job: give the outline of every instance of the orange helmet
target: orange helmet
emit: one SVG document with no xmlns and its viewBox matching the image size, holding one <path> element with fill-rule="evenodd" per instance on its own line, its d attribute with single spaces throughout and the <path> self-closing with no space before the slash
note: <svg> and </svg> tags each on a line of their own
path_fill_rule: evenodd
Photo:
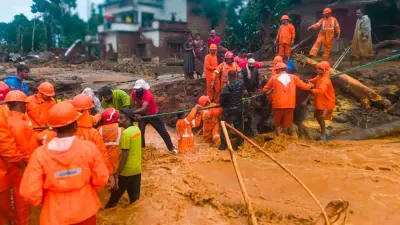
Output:
<svg viewBox="0 0 400 225">
<path fill-rule="evenodd" d="M 234 58 L 234 54 L 232 52 L 228 51 L 227 51 L 224 56 L 224 58 L 229 58 L 233 59 Z"/>
<path fill-rule="evenodd" d="M 331 8 L 325 8 L 323 11 L 324 16 L 326 14 L 332 13 L 332 12 Z"/>
<path fill-rule="evenodd" d="M 92 99 L 87 95 L 83 94 L 80 94 L 76 96 L 72 99 L 72 104 L 76 109 L 80 111 L 83 110 L 87 110 L 93 108 L 94 106 Z"/>
<path fill-rule="evenodd" d="M 281 62 L 283 62 L 283 58 L 282 57 L 278 55 L 279 56 L 275 56 L 273 61 L 274 63 L 275 64 Z"/>
<path fill-rule="evenodd" d="M 7 94 L 10 90 L 9 86 L 4 83 L 5 82 L 0 81 L 0 101 L 3 101 Z"/>
<path fill-rule="evenodd" d="M 50 110 L 48 116 L 48 123 L 50 127 L 62 127 L 72 123 L 76 121 L 81 115 L 75 107 L 71 104 L 67 102 L 60 102 L 53 106 Z"/>
<path fill-rule="evenodd" d="M 198 101 L 198 104 L 202 106 L 202 107 L 206 106 L 207 102 L 211 99 L 207 96 L 201 96 Z"/>
<path fill-rule="evenodd" d="M 38 88 L 39 92 L 47 96 L 52 97 L 55 95 L 54 86 L 50 83 L 48 82 L 44 82 L 40 84 Z"/>
<path fill-rule="evenodd" d="M 220 106 L 219 108 L 215 108 L 211 110 L 211 115 L 214 117 L 220 117 L 222 114 L 223 110 Z"/>
<path fill-rule="evenodd" d="M 9 92 L 8 93 L 5 98 L 4 101 L 7 102 L 26 102 L 27 96 L 22 92 L 18 90 L 14 90 Z"/>
<path fill-rule="evenodd" d="M 217 46 L 215 44 L 211 44 L 209 48 L 209 50 L 217 50 Z"/>
<path fill-rule="evenodd" d="M 285 63 L 281 62 L 280 62 L 278 63 L 277 63 L 275 68 L 276 70 L 281 69 L 286 69 L 287 67 Z"/>
<path fill-rule="evenodd" d="M 102 119 L 105 124 L 108 124 L 116 122 L 118 120 L 119 114 L 118 110 L 117 110 L 113 108 L 108 108 L 103 112 L 102 117 Z"/>
<path fill-rule="evenodd" d="M 324 69 L 325 70 L 329 70 L 331 68 L 329 62 L 325 61 L 323 61 L 317 64 L 317 68 Z"/>
<path fill-rule="evenodd" d="M 289 20 L 289 19 L 288 15 L 282 15 L 281 20 Z"/>
</svg>

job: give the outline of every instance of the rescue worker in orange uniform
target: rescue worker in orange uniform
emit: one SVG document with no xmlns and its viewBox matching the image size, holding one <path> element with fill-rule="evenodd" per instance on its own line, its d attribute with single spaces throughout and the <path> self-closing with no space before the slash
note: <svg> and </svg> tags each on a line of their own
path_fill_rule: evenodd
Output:
<svg viewBox="0 0 400 225">
<path fill-rule="evenodd" d="M 284 61 L 282 57 L 278 55 L 279 56 L 275 56 L 273 62 L 273 66 L 271 68 L 271 76 L 270 80 L 275 74 L 276 76 L 276 67 L 277 63 L 283 63 Z"/>
<path fill-rule="evenodd" d="M 211 100 L 214 97 L 213 92 L 211 85 L 213 78 L 213 74 L 216 69 L 217 69 L 218 65 L 217 50 L 218 50 L 216 45 L 215 44 L 211 44 L 209 48 L 209 54 L 205 56 L 205 63 L 204 61 L 205 69 L 206 87 L 207 97 L 208 95 Z"/>
<path fill-rule="evenodd" d="M 237 79 L 239 77 L 238 74 L 240 72 L 241 68 L 234 61 L 234 56 L 232 52 L 228 51 L 227 53 L 226 51 L 224 58 L 225 58 L 225 62 L 221 63 L 214 72 L 213 75 L 212 79 L 211 86 L 214 90 L 214 96 L 212 100 L 214 103 L 218 104 L 222 88 L 223 88 L 227 85 L 228 81 L 228 72 L 232 71 L 236 71 L 237 75 Z"/>
<path fill-rule="evenodd" d="M 321 133 L 320 137 L 317 138 L 317 140 L 325 140 L 330 136 L 326 132 L 325 124 L 325 120 L 331 120 L 332 118 L 333 109 L 335 108 L 335 93 L 330 77 L 330 66 L 329 62 L 323 61 L 317 65 L 318 76 L 308 81 L 315 84 L 315 88 L 311 89 L 311 93 L 315 96 L 314 103 L 316 111 L 314 115 L 320 125 Z"/>
<path fill-rule="evenodd" d="M 303 90 L 309 90 L 314 86 L 311 84 L 307 84 L 300 80 L 297 76 L 290 74 L 286 74 L 286 64 L 282 63 L 278 63 L 276 66 L 277 75 L 270 79 L 263 89 L 263 93 L 267 93 L 271 90 L 273 90 L 272 100 L 272 104 L 274 124 L 276 128 L 276 134 L 278 137 L 281 133 L 281 128 L 287 129 L 290 136 L 293 132 L 292 128 L 293 120 L 293 116 L 296 100 L 296 87 L 297 87 Z"/>
<path fill-rule="evenodd" d="M 196 126 L 197 126 L 201 123 L 201 119 L 203 122 L 203 126 L 202 130 L 203 134 L 203 140 L 207 143 L 214 143 L 217 147 L 220 143 L 219 124 L 219 117 L 221 116 L 222 112 L 222 108 L 214 108 L 212 109 L 202 110 L 196 118 Z M 211 103 L 209 96 L 201 96 L 198 101 L 198 104 L 202 107 L 210 107 L 217 106 L 217 104 L 213 103 Z"/>
<path fill-rule="evenodd" d="M 294 44 L 295 36 L 295 27 L 291 24 L 289 23 L 289 19 L 288 15 L 282 15 L 281 20 L 282 24 L 279 29 L 276 37 L 275 44 L 279 44 L 279 55 L 287 60 L 289 59 L 291 50 L 291 46 Z"/>
<path fill-rule="evenodd" d="M 8 124 L 10 130 L 14 138 L 17 149 L 23 155 L 25 163 L 28 163 L 31 155 L 38 146 L 38 144 L 31 125 L 32 123 L 26 114 L 26 102 L 27 96 L 22 91 L 17 90 L 11 91 L 6 95 L 5 101 L 7 104 L 9 109 Z M 21 168 L 16 166 L 10 166 L 10 180 L 12 184 L 13 192 L 12 191 L 14 202 L 14 215 L 13 224 L 18 225 L 27 225 L 28 223 L 30 212 L 29 206 L 20 195 L 19 190 L 23 172 Z"/>
<path fill-rule="evenodd" d="M 333 44 L 333 40 L 335 39 L 335 35 L 336 35 L 336 39 L 340 39 L 340 32 L 341 34 L 340 26 L 336 18 L 332 16 L 331 15 L 332 11 L 330 8 L 326 8 L 323 10 L 323 14 L 324 18 L 320 19 L 317 23 L 309 27 L 308 26 L 308 30 L 315 29 L 315 30 L 320 29 L 317 39 L 315 43 L 310 51 L 310 56 L 317 56 L 317 54 L 322 43 L 324 47 L 322 60 L 324 61 L 328 61 L 329 59 L 330 52 Z"/>
<path fill-rule="evenodd" d="M 12 183 L 10 179 L 11 173 L 10 168 L 14 166 L 24 168 L 23 156 L 18 150 L 16 146 L 15 141 L 9 128 L 8 123 L 8 108 L 6 104 L 1 104 L 0 111 L 0 225 L 9 224 L 15 218 L 14 213 L 11 202 L 12 198 L 11 193 Z M 3 102 L 6 96 L 10 89 L 4 82 L 0 82 L 0 102 Z"/>
<path fill-rule="evenodd" d="M 97 148 L 101 153 L 108 170 L 109 170 L 109 174 L 113 174 L 113 168 L 110 162 L 108 157 L 107 150 L 103 141 L 103 139 L 98 130 L 92 127 L 94 124 L 92 115 L 90 115 L 90 111 L 94 106 L 92 99 L 88 96 L 84 94 L 79 94 L 72 99 L 72 105 L 82 114 L 77 121 L 76 137 L 85 140 L 90 141 L 95 144 Z M 113 179 L 113 175 L 109 178 Z M 113 183 L 112 179 L 111 183 Z"/>
<path fill-rule="evenodd" d="M 34 151 L 22 178 L 20 192 L 24 199 L 34 206 L 42 205 L 40 220 L 40 225 L 96 225 L 96 215 L 101 205 L 97 192 L 101 188 L 106 184 L 109 177 L 109 172 L 99 151 L 95 145 L 90 141 L 82 140 L 74 136 L 77 128 L 77 121 L 81 115 L 74 106 L 67 102 L 61 102 L 52 107 L 48 114 L 48 124 L 57 132 L 57 137 L 53 138 L 49 143 L 42 146 Z"/>
<path fill-rule="evenodd" d="M 44 82 L 39 85 L 38 90 L 39 93 L 36 94 L 27 98 L 27 113 L 31 120 L 34 127 L 43 126 L 47 126 L 48 114 L 48 113 L 52 106 L 56 105 L 56 101 L 54 98 L 55 94 L 54 87 L 51 83 L 47 82 Z"/>
<path fill-rule="evenodd" d="M 103 139 L 104 143 L 106 147 L 108 156 L 111 164 L 115 172 L 116 168 L 117 169 L 119 161 L 119 156 L 121 152 L 120 146 L 120 142 L 122 131 L 123 133 L 124 128 L 120 127 L 119 126 L 117 121 L 119 116 L 119 111 L 113 108 L 108 108 L 103 112 L 102 117 L 103 125 L 98 128 L 98 130 Z"/>
<path fill-rule="evenodd" d="M 177 113 L 178 120 L 176 124 L 176 128 L 178 144 L 178 151 L 181 153 L 187 152 L 193 150 L 195 145 L 194 140 L 194 136 L 192 130 L 192 128 L 196 126 L 196 115 L 199 109 L 200 109 L 200 105 L 196 105 L 191 111 L 187 117 L 185 119 L 185 115 L 184 111 L 180 110 L 182 112 L 178 114 Z"/>
</svg>

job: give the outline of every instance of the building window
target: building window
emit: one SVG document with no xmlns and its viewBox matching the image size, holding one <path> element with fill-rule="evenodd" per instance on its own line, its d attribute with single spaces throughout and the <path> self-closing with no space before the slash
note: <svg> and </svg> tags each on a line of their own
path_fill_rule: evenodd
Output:
<svg viewBox="0 0 400 225">
<path fill-rule="evenodd" d="M 133 11 L 133 12 L 121 14 L 122 20 L 123 23 L 134 24 L 138 24 L 138 13 L 137 11 Z"/>
<path fill-rule="evenodd" d="M 141 15 L 141 24 L 142 28 L 148 28 L 152 27 L 152 23 L 154 19 L 154 14 L 150 13 L 148 13 L 142 12 Z"/>
</svg>

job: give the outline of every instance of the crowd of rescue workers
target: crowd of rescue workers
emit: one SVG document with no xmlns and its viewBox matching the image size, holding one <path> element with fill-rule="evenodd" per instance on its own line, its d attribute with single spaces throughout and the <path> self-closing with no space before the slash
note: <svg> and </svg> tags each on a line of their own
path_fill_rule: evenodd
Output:
<svg viewBox="0 0 400 225">
<path fill-rule="evenodd" d="M 27 84 L 23 81 L 30 73 L 29 67 L 25 65 L 18 66 L 16 74 L 8 76 L 4 82 L 0 82 L 0 197 L 0 225 L 9 224 L 27 224 L 31 213 L 31 206 L 41 206 L 40 225 L 96 224 L 96 215 L 101 206 L 97 191 L 105 186 L 112 192 L 104 208 L 114 208 L 126 190 L 131 204 L 139 199 L 141 182 L 142 160 L 142 148 L 146 146 L 145 137 L 145 128 L 150 123 L 162 138 L 171 154 L 185 153 L 194 149 L 195 139 L 192 129 L 202 125 L 203 141 L 217 147 L 222 151 L 227 148 L 225 138 L 218 122 L 224 121 L 250 136 L 258 135 L 265 120 L 272 114 L 277 136 L 282 133 L 293 134 L 292 123 L 298 125 L 298 137 L 310 137 L 303 123 L 307 114 L 307 105 L 310 95 L 314 95 L 315 117 L 320 126 L 321 132 L 317 140 L 326 140 L 329 136 L 325 127 L 325 120 L 331 120 L 335 102 L 335 93 L 330 78 L 329 52 L 335 32 L 337 36 L 341 35 L 339 25 L 329 9 L 324 9 L 324 18 L 310 28 L 321 28 L 320 35 L 310 54 L 315 56 L 322 42 L 325 46 L 323 59 L 317 66 L 317 76 L 308 80 L 297 73 L 296 66 L 289 58 L 294 38 L 293 26 L 288 23 L 289 17 L 284 14 L 277 38 L 279 44 L 280 54 L 274 58 L 269 80 L 261 76 L 258 71 L 260 64 L 252 58 L 241 55 L 236 60 L 231 52 L 225 52 L 224 62 L 218 64 L 216 53 L 221 39 L 212 32 L 208 42 L 209 53 L 204 60 L 204 74 L 206 78 L 206 93 L 198 99 L 198 103 L 186 116 L 184 111 L 179 111 L 176 125 L 177 147 L 173 144 L 148 83 L 142 79 L 137 80 L 130 96 L 124 91 L 107 87 L 100 88 L 96 95 L 90 87 L 71 99 L 57 100 L 53 84 L 45 81 L 38 86 L 36 94 L 30 96 Z M 243 119 L 243 112 L 248 110 L 249 130 L 244 132 Z M 239 137 L 233 149 L 236 150 L 243 141 Z"/>
</svg>

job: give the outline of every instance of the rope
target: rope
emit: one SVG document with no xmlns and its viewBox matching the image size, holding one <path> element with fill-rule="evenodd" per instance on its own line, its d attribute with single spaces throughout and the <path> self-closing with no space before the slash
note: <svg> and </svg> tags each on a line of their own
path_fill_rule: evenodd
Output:
<svg viewBox="0 0 400 225">
<path fill-rule="evenodd" d="M 350 69 L 345 70 L 335 74 L 330 75 L 331 79 L 332 78 L 348 73 L 359 69 L 366 68 L 372 66 L 395 59 L 400 57 L 400 53 L 386 58 L 371 62 L 368 63 L 360 66 L 354 67 Z"/>
<path fill-rule="evenodd" d="M 171 115 L 183 113 L 189 112 L 192 110 L 190 109 L 186 109 L 184 110 L 176 111 L 163 113 L 153 114 L 155 115 L 142 116 L 141 118 L 145 119 L 146 118 L 151 118 L 161 116 Z M 253 98 L 257 97 L 262 96 L 262 94 L 258 94 L 250 97 L 242 98 L 242 101 L 245 102 Z M 218 105 L 216 106 L 214 106 L 201 108 L 201 110 L 206 110 L 215 108 L 219 108 L 220 106 Z"/>
</svg>

